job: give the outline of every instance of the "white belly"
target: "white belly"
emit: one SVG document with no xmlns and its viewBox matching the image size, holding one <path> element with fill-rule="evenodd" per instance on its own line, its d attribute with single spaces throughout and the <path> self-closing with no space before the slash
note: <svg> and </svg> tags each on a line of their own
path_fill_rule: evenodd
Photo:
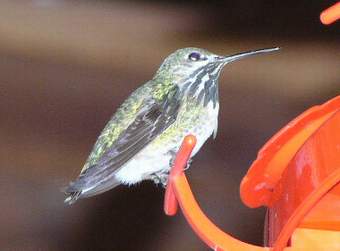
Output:
<svg viewBox="0 0 340 251">
<path fill-rule="evenodd" d="M 189 134 L 196 136 L 197 142 L 191 156 L 192 157 L 197 153 L 204 143 L 213 133 L 216 134 L 218 123 L 218 114 L 219 106 L 217 102 L 215 109 L 213 107 L 212 102 L 210 102 L 200 116 L 197 123 L 189 126 L 183 129 L 180 134 L 176 135 L 176 137 L 166 141 L 167 142 L 162 141 L 162 144 L 157 143 L 157 138 L 148 145 L 133 158 L 124 165 L 114 176 L 123 184 L 133 184 L 149 178 L 151 174 L 170 170 L 170 162 L 173 157 L 171 151 L 178 151 L 184 137 Z"/>
</svg>

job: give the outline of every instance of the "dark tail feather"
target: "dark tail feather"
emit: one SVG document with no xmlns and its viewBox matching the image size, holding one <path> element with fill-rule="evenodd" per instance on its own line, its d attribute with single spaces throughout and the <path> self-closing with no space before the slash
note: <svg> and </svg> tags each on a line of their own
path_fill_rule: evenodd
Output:
<svg viewBox="0 0 340 251">
<path fill-rule="evenodd" d="M 95 186 L 89 190 L 86 190 L 86 186 L 84 186 L 84 183 L 80 180 L 74 181 L 76 182 L 71 182 L 69 186 L 64 191 L 66 195 L 68 195 L 64 202 L 70 205 L 74 203 L 80 198 L 90 197 L 107 191 L 112 189 L 121 184 L 119 181 L 114 178 L 110 178 L 112 179 L 105 179 Z"/>
<path fill-rule="evenodd" d="M 112 179 L 105 182 L 98 184 L 99 185 L 90 190 L 85 192 L 86 193 L 82 194 L 82 197 L 89 197 L 97 195 L 103 193 L 116 187 L 121 184 L 120 182 L 115 179 Z"/>
<path fill-rule="evenodd" d="M 69 196 L 63 201 L 66 203 L 70 205 L 75 203 L 80 196 L 81 195 L 81 191 L 77 191 L 79 192 L 74 192 L 66 194 Z"/>
<path fill-rule="evenodd" d="M 82 191 L 81 189 L 77 189 L 76 185 L 75 187 L 75 182 L 71 182 L 69 186 L 62 190 L 68 197 L 63 201 L 66 203 L 70 205 L 76 202 L 80 197 L 82 193 Z"/>
</svg>

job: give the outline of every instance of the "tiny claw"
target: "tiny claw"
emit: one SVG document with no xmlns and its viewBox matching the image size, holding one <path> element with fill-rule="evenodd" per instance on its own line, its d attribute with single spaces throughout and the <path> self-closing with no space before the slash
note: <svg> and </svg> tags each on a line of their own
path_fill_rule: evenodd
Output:
<svg viewBox="0 0 340 251">
<path fill-rule="evenodd" d="M 188 170 L 190 167 L 192 163 L 192 159 L 188 159 L 186 166 L 183 170 L 184 171 Z"/>
</svg>

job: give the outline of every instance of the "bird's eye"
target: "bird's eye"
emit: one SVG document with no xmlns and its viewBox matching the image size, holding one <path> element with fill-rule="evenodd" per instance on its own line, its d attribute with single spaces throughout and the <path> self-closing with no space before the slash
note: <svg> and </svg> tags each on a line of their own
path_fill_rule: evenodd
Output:
<svg viewBox="0 0 340 251">
<path fill-rule="evenodd" d="M 201 54 L 197 52 L 194 52 L 190 53 L 188 57 L 189 59 L 189 60 L 193 61 L 197 61 L 201 59 Z"/>
</svg>

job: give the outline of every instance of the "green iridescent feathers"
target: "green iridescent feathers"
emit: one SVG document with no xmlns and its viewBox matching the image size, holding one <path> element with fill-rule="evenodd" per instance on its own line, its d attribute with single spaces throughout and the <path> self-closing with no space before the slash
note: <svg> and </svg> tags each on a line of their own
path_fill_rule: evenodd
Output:
<svg viewBox="0 0 340 251">
<path fill-rule="evenodd" d="M 86 162 L 81 172 L 82 173 L 90 167 L 97 164 L 97 163 L 104 154 L 114 143 L 119 137 L 135 120 L 137 115 L 145 105 L 145 101 L 152 99 L 160 103 L 167 98 L 169 94 L 173 93 L 175 86 L 169 82 L 160 82 L 151 80 L 144 85 L 139 88 L 132 93 L 117 110 L 105 127 L 101 133 L 94 146 L 91 153 Z"/>
</svg>

